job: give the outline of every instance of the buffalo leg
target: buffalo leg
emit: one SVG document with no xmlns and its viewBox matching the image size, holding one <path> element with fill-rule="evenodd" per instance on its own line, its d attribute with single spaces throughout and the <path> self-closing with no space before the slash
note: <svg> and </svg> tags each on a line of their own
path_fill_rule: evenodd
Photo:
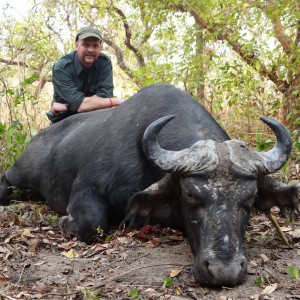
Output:
<svg viewBox="0 0 300 300">
<path fill-rule="evenodd" d="M 300 193 L 300 189 L 296 186 L 290 186 L 270 176 L 260 176 L 258 182 L 258 191 L 256 199 L 254 204 L 257 209 L 262 211 L 267 212 L 274 206 L 278 206 L 280 209 L 282 215 L 286 209 L 291 211 L 295 210 L 299 215 L 300 207 L 300 203 L 299 199 Z"/>
<path fill-rule="evenodd" d="M 10 183 L 6 177 L 6 175 L 4 174 L 1 179 L 0 182 L 0 205 L 9 205 L 10 203 L 10 196 L 12 193 L 12 187 L 11 189 L 12 184 Z"/>
<path fill-rule="evenodd" d="M 99 229 L 104 232 L 108 232 L 108 222 L 107 218 L 109 205 L 107 204 L 105 199 L 101 199 L 92 193 L 79 193 L 73 198 L 72 198 L 68 207 L 67 210 L 68 215 L 61 218 L 59 225 L 63 231 L 73 235 L 77 236 L 79 240 L 83 241 L 89 244 L 93 242 L 98 234 Z"/>
</svg>

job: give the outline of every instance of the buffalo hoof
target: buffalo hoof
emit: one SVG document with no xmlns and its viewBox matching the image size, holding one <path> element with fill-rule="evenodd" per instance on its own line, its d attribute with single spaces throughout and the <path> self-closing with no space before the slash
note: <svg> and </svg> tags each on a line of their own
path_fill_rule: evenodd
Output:
<svg viewBox="0 0 300 300">
<path fill-rule="evenodd" d="M 74 236 L 78 238 L 78 240 L 79 240 L 86 243 L 87 244 L 92 244 L 95 240 L 97 235 L 97 231 L 93 228 L 86 226 L 88 222 L 81 223 L 75 220 L 71 214 L 66 215 L 68 216 L 63 216 L 59 221 L 58 225 L 61 231 L 64 235 Z"/>
<path fill-rule="evenodd" d="M 62 232 L 63 234 L 74 235 L 73 229 L 74 223 L 72 216 L 69 213 L 69 215 L 61 217 L 58 224 L 59 228 Z"/>
<path fill-rule="evenodd" d="M 12 190 L 11 185 L 8 180 L 7 180 L 5 175 L 3 175 L 0 182 L 0 205 L 4 206 L 5 205 L 9 205 L 11 201 L 10 196 L 12 194 Z"/>
</svg>

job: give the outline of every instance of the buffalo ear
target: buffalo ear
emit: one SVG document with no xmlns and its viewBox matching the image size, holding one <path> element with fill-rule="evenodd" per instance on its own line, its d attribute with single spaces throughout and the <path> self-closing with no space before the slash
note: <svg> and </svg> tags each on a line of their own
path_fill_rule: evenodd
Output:
<svg viewBox="0 0 300 300">
<path fill-rule="evenodd" d="M 300 190 L 297 186 L 291 185 L 291 186 L 281 182 L 272 177 L 264 175 L 259 177 L 258 182 L 258 188 L 257 197 L 254 204 L 256 209 L 266 212 L 268 212 L 271 208 L 275 206 L 279 207 L 282 216 L 286 210 L 291 211 L 295 211 L 297 215 L 299 215 L 300 209 L 300 200 L 299 198 L 300 194 Z"/>
<path fill-rule="evenodd" d="M 148 187 L 148 188 L 142 191 L 136 193 L 130 198 L 125 219 L 125 223 L 128 228 L 141 227 L 150 224 L 170 225 L 172 221 L 172 218 L 175 201 L 179 198 L 173 193 L 177 190 L 174 185 L 171 189 L 171 183 L 172 181 L 170 173 L 164 177 L 164 178 Z"/>
</svg>

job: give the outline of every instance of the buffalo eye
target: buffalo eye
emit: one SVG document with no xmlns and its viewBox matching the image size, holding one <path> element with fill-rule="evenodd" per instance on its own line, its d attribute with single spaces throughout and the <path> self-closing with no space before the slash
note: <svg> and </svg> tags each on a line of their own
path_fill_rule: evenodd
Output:
<svg viewBox="0 0 300 300">
<path fill-rule="evenodd" d="M 183 194 L 185 200 L 187 204 L 192 205 L 200 205 L 201 203 L 200 199 L 198 198 L 200 197 L 196 197 L 196 195 L 190 190 L 185 190 Z"/>
</svg>

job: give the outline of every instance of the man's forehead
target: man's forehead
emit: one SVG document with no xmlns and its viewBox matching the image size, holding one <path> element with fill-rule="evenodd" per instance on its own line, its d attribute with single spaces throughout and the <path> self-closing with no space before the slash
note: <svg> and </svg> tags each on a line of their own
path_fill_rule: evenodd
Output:
<svg viewBox="0 0 300 300">
<path fill-rule="evenodd" d="M 82 39 L 78 41 L 79 43 L 83 44 L 90 43 L 94 43 L 101 44 L 101 41 L 98 39 L 94 37 L 87 37 L 89 38 Z"/>
</svg>

